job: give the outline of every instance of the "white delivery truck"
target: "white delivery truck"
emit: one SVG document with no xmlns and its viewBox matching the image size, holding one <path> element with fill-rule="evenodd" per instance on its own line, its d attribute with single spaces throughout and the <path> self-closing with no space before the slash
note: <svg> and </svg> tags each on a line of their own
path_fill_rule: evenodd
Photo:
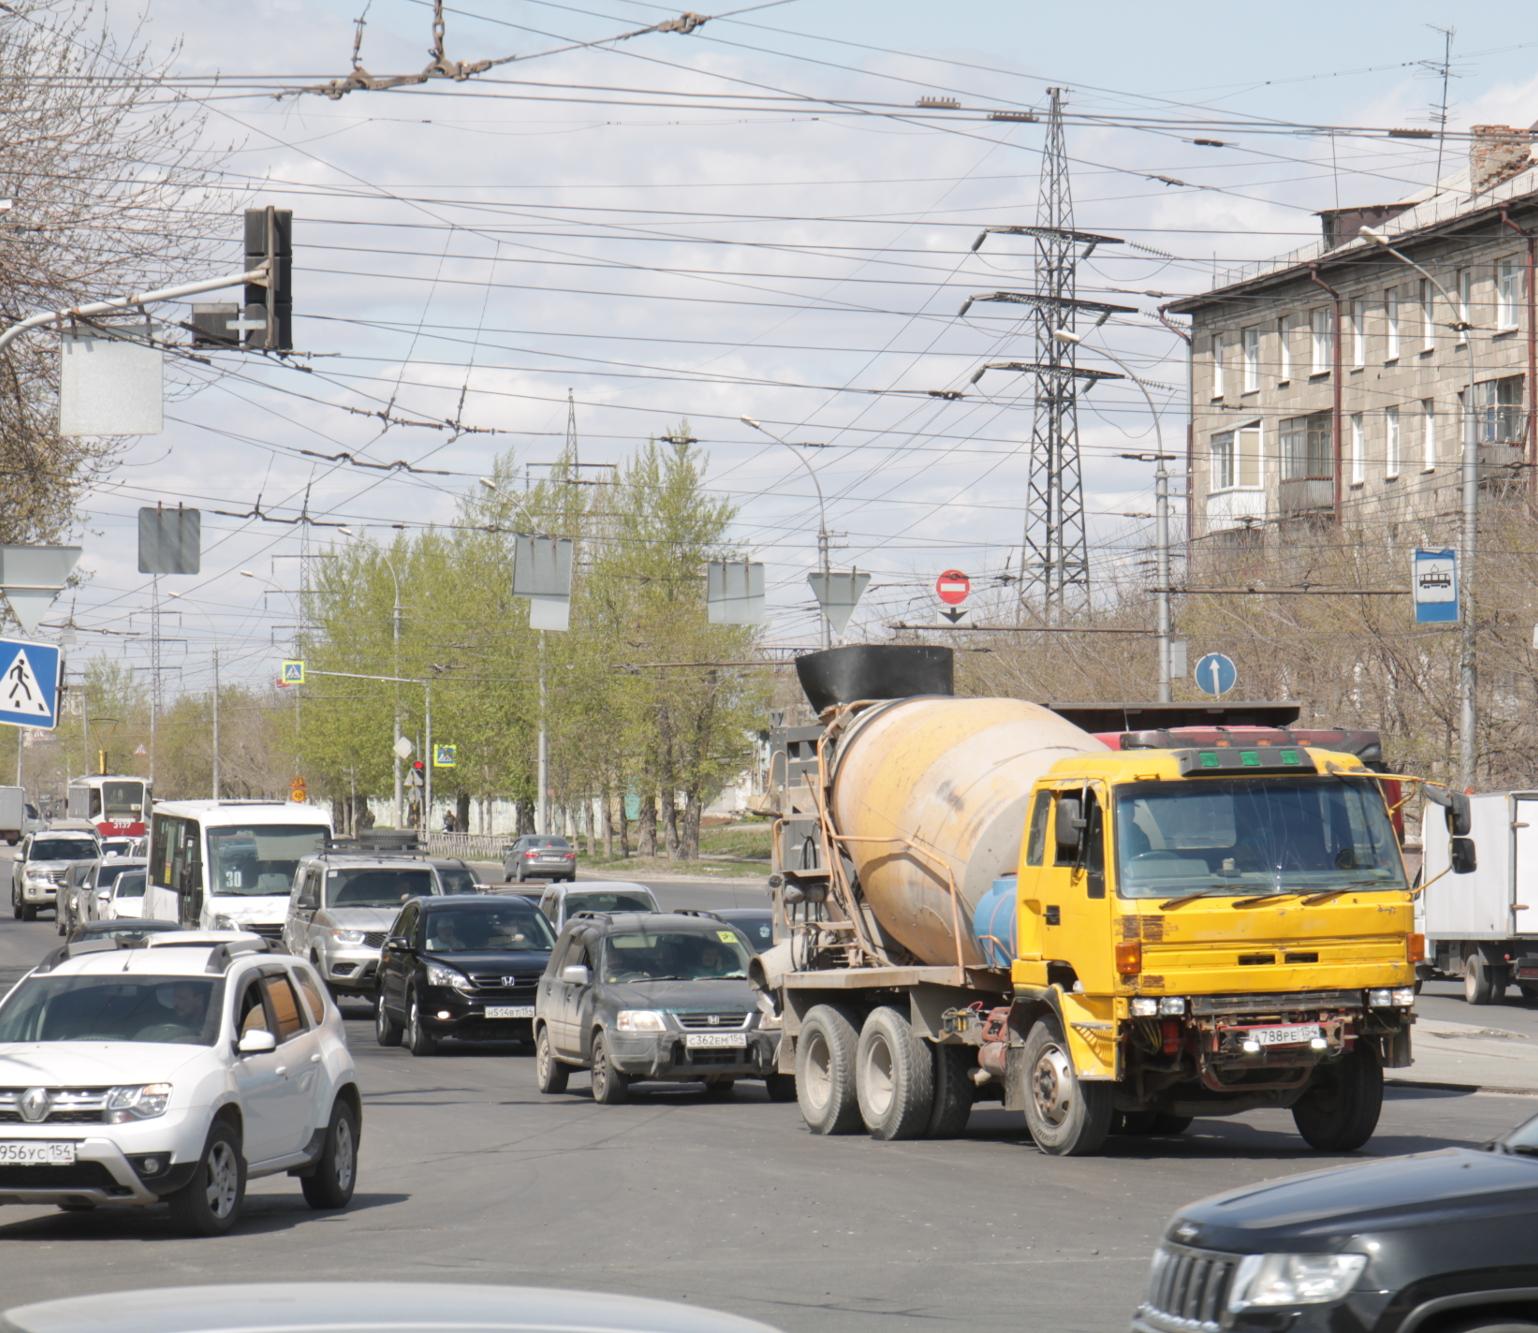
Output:
<svg viewBox="0 0 1538 1333">
<path fill-rule="evenodd" d="M 1445 819 L 1428 805 L 1422 833 L 1423 849 L 1422 884 L 1429 886 L 1417 899 L 1417 927 L 1425 936 L 1425 962 L 1422 975 L 1462 978 L 1468 1003 L 1482 1005 L 1502 1000 L 1510 984 L 1518 985 L 1524 998 L 1538 998 L 1538 790 L 1475 794 L 1469 798 L 1471 831 L 1478 849 L 1478 866 L 1472 873 L 1431 882 L 1448 869 L 1450 837 Z"/>
<path fill-rule="evenodd" d="M 29 830 L 26 815 L 27 808 L 24 788 L 17 786 L 0 786 L 0 837 L 14 847 Z"/>
</svg>

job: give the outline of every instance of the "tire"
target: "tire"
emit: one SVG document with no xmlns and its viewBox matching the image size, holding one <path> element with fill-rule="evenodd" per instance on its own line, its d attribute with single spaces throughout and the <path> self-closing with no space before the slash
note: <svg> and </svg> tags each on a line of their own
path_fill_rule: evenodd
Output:
<svg viewBox="0 0 1538 1333">
<path fill-rule="evenodd" d="M 1362 1147 L 1373 1135 L 1381 1112 L 1383 1093 L 1382 1067 L 1376 1047 L 1359 1040 L 1354 1049 L 1340 1060 L 1317 1070 L 1308 1088 L 1291 1110 L 1299 1133 L 1310 1146 L 1321 1152 L 1352 1152 Z"/>
<path fill-rule="evenodd" d="M 871 1137 L 885 1141 L 919 1138 L 927 1129 L 934 1109 L 934 1059 L 926 1043 L 914 1033 L 910 1022 L 894 1008 L 884 1005 L 871 1011 L 861 1029 L 856 1050 L 856 1093 L 860 1116 Z"/>
<path fill-rule="evenodd" d="M 1112 1085 L 1108 1082 L 1086 1082 L 1079 1079 L 1073 1067 L 1071 1053 L 1055 1018 L 1038 1019 L 1028 1034 L 1024 1049 L 1026 1080 L 1025 1122 L 1040 1152 L 1056 1156 L 1083 1156 L 1099 1154 L 1110 1131 L 1114 1113 Z"/>
<path fill-rule="evenodd" d="M 1501 1318 L 1497 1316 L 1494 1322 L 1478 1322 L 1470 1324 L 1457 1324 L 1452 1333 L 1538 1333 L 1538 1325 L 1526 1321 Z"/>
<path fill-rule="evenodd" d="M 807 1127 L 816 1135 L 851 1134 L 860 1126 L 860 1116 L 855 1085 L 855 1064 L 858 1035 L 849 1019 L 840 1011 L 829 1005 L 818 1005 L 811 1009 L 803 1023 L 796 1047 L 795 1085 L 798 1104 Z"/>
<path fill-rule="evenodd" d="M 357 1112 L 340 1098 L 332 1110 L 321 1157 L 313 1173 L 300 1178 L 303 1196 L 312 1209 L 345 1209 L 353 1197 L 356 1181 L 359 1129 Z"/>
<path fill-rule="evenodd" d="M 412 1055 L 422 1057 L 433 1055 L 438 1049 L 437 1039 L 427 1030 L 421 1016 L 420 1007 L 417 995 L 413 992 L 408 995 L 408 1017 L 405 1032 L 406 1043 Z"/>
<path fill-rule="evenodd" d="M 594 1102 L 606 1105 L 616 1105 L 625 1102 L 629 1095 L 629 1078 L 611 1065 L 605 1035 L 599 1030 L 593 1034 L 591 1056 L 591 1089 Z"/>
<path fill-rule="evenodd" d="M 1525 982 L 1523 983 L 1518 983 L 1522 996 L 1525 1001 L 1533 1001 L 1538 1000 L 1538 984 Z"/>
<path fill-rule="evenodd" d="M 541 1025 L 535 1035 L 535 1064 L 536 1080 L 539 1091 L 546 1094 L 560 1094 L 567 1090 L 570 1069 L 555 1057 L 546 1025 Z"/>
<path fill-rule="evenodd" d="M 13 919 L 21 920 L 21 909 L 19 895 L 13 878 L 11 895 L 13 915 Z"/>
<path fill-rule="evenodd" d="M 722 1099 L 728 1099 L 733 1095 L 735 1084 L 735 1076 L 709 1076 L 704 1081 L 704 1091 L 709 1096 Z"/>
<path fill-rule="evenodd" d="M 34 905 L 23 902 L 21 906 L 20 915 L 20 919 L 25 922 L 31 922 L 37 919 L 38 908 Z"/>
<path fill-rule="evenodd" d="M 209 1237 L 221 1235 L 233 1228 L 242 1211 L 246 1182 L 246 1164 L 242 1154 L 239 1136 L 233 1127 L 225 1121 L 217 1121 L 212 1128 L 192 1180 L 168 1199 L 173 1219 L 179 1229 L 192 1236 Z"/>
<path fill-rule="evenodd" d="M 381 989 L 376 998 L 375 1033 L 378 1044 L 382 1047 L 397 1047 L 401 1045 L 404 1031 L 403 1026 L 400 1022 L 389 1015 L 385 1007 L 383 991 Z"/>
<path fill-rule="evenodd" d="M 1464 964 L 1464 990 L 1465 1000 L 1472 1005 L 1480 1006 L 1489 1004 L 1499 999 L 1504 991 L 1504 983 L 1497 988 L 1497 973 L 1503 970 L 1491 965 L 1484 955 L 1476 951 L 1467 957 Z"/>
<path fill-rule="evenodd" d="M 797 1087 L 794 1075 L 774 1073 L 765 1076 L 764 1082 L 769 1101 L 773 1103 L 788 1103 L 797 1100 Z"/>
<path fill-rule="evenodd" d="M 933 1110 L 923 1137 L 940 1139 L 964 1136 L 975 1097 L 975 1088 L 969 1076 L 970 1069 L 977 1067 L 973 1048 L 959 1045 L 931 1044 L 934 1064 L 933 1075 Z"/>
</svg>

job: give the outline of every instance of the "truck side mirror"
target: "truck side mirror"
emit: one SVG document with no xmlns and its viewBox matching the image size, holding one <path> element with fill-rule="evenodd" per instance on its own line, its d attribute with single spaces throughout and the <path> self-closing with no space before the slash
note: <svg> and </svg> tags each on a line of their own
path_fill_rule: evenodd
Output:
<svg viewBox="0 0 1538 1333">
<path fill-rule="evenodd" d="M 1467 838 L 1471 832 L 1471 808 L 1469 797 L 1464 793 L 1450 792 L 1451 800 L 1444 813 L 1449 834 L 1456 838 Z"/>
<path fill-rule="evenodd" d="M 1062 795 L 1057 798 L 1054 831 L 1058 861 L 1077 855 L 1085 823 L 1083 815 L 1082 800 L 1078 795 Z"/>
<path fill-rule="evenodd" d="M 1450 839 L 1449 850 L 1451 872 L 1456 875 L 1471 873 L 1477 869 L 1476 845 L 1473 839 L 1467 836 L 1455 836 Z"/>
</svg>

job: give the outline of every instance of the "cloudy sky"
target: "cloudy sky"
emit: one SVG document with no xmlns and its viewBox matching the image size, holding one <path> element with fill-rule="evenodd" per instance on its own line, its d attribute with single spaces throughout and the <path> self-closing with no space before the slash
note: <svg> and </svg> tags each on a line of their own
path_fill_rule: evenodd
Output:
<svg viewBox="0 0 1538 1333">
<path fill-rule="evenodd" d="M 206 688 L 216 638 L 230 674 L 269 680 L 296 613 L 298 528 L 212 512 L 310 514 L 376 538 L 451 519 L 502 453 L 534 469 L 559 453 L 572 394 L 583 462 L 620 463 L 645 439 L 687 421 L 707 459 L 710 487 L 738 504 L 737 540 L 768 567 L 774 645 L 811 645 L 816 623 L 804 576 L 814 561 L 818 513 L 810 478 L 788 450 L 739 423 L 748 414 L 785 439 L 810 442 L 841 564 L 873 575 L 855 630 L 933 617 L 935 574 L 959 566 L 985 592 L 1018 567 L 1031 404 L 1023 377 L 973 373 L 985 360 L 1032 359 L 1022 307 L 982 304 L 957 317 L 967 295 L 1031 285 L 1030 241 L 998 236 L 971 250 L 982 228 L 1034 222 L 1043 126 L 996 115 L 1044 110 L 1048 87 L 1064 87 L 1077 226 L 1125 238 L 1081 267 L 1080 296 L 1137 308 L 1089 336 L 1079 364 L 1100 367 L 1099 346 L 1134 364 L 1154 393 L 1167 443 L 1184 440 L 1185 346 L 1154 317 L 1161 303 L 1210 285 L 1214 273 L 1312 241 L 1318 208 L 1399 198 L 1434 179 L 1438 143 L 1383 137 L 1386 126 L 1427 127 L 1441 94 L 1442 26 L 1456 21 L 1448 126 L 1538 119 L 1538 21 L 1527 4 L 1245 7 L 817 0 L 733 4 L 696 32 L 622 36 L 677 12 L 632 0 L 471 0 L 446 7 L 448 58 L 508 61 L 471 80 L 329 98 L 303 91 L 347 74 L 360 15 L 363 66 L 377 75 L 420 71 L 432 38 L 431 0 L 153 0 L 142 34 L 168 53 L 175 94 L 206 116 L 209 141 L 232 145 L 222 181 L 235 203 L 227 216 L 190 204 L 172 226 L 228 242 L 226 259 L 239 268 L 239 208 L 269 202 L 295 211 L 296 364 L 227 355 L 177 389 L 164 435 L 138 439 L 83 509 L 86 585 L 73 600 L 76 652 L 148 660 L 145 641 L 90 631 L 148 630 L 149 581 L 135 572 L 134 517 L 140 504 L 179 500 L 204 510 L 203 575 L 173 580 L 169 690 Z M 1110 384 L 1085 400 L 1080 426 L 1093 566 L 1101 578 L 1137 570 L 1148 551 L 1151 469 L 1117 455 L 1154 447 L 1154 425 L 1135 386 Z M 146 7 L 107 0 L 108 20 L 125 32 Z M 312 551 L 347 538 L 317 526 Z M 1456 138 L 1445 145 L 1449 172 L 1467 148 Z M 417 468 L 380 472 L 355 460 Z"/>
</svg>

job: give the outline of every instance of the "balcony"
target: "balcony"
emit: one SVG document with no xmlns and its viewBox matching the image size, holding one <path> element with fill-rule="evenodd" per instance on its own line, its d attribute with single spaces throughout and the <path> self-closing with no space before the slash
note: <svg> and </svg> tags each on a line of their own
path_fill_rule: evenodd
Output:
<svg viewBox="0 0 1538 1333">
<path fill-rule="evenodd" d="M 1479 438 L 1478 460 L 1481 483 L 1498 488 L 1521 482 L 1525 477 L 1528 415 L 1518 407 L 1503 405 L 1482 410 L 1476 423 Z"/>
<path fill-rule="evenodd" d="M 1334 481 L 1332 476 L 1307 476 L 1282 479 L 1279 484 L 1279 513 L 1283 519 L 1334 513 Z"/>
</svg>

